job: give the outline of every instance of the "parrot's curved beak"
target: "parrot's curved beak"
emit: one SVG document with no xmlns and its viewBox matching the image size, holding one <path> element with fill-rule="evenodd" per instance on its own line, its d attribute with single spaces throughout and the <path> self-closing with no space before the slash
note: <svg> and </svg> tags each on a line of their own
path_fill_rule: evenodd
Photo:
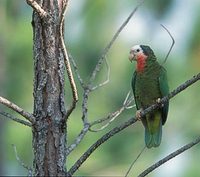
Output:
<svg viewBox="0 0 200 177">
<path fill-rule="evenodd" d="M 133 51 L 130 51 L 129 59 L 132 63 L 133 60 L 136 60 L 135 55 Z"/>
</svg>

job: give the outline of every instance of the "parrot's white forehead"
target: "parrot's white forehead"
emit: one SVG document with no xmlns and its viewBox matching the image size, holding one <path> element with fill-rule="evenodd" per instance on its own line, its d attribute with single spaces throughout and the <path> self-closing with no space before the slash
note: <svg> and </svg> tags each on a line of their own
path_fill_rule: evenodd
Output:
<svg viewBox="0 0 200 177">
<path fill-rule="evenodd" d="M 131 50 L 136 51 L 138 49 L 141 51 L 143 51 L 140 45 L 134 45 L 131 49 Z"/>
</svg>

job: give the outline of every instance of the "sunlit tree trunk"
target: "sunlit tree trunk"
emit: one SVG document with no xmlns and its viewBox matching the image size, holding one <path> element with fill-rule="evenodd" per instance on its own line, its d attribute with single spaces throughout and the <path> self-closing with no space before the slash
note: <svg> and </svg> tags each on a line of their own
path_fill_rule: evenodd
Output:
<svg viewBox="0 0 200 177">
<path fill-rule="evenodd" d="M 61 176 L 65 175 L 65 168 L 66 158 L 65 154 L 66 140 L 66 124 L 64 120 L 65 111 L 64 100 L 64 70 L 63 53 L 62 55 L 59 33 L 59 25 L 61 18 L 61 12 L 62 8 L 61 0 L 50 0 L 46 1 L 39 0 L 38 3 L 49 15 L 44 18 L 40 18 L 36 12 L 33 13 L 33 20 L 32 22 L 33 28 L 34 72 L 34 115 L 36 118 L 36 122 L 33 127 L 33 138 L 34 160 L 34 164 L 35 176 Z"/>
</svg>

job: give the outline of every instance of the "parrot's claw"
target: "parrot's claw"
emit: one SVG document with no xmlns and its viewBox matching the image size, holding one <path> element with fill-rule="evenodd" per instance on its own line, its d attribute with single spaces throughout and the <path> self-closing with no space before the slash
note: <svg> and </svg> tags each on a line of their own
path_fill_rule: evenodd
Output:
<svg viewBox="0 0 200 177">
<path fill-rule="evenodd" d="M 135 116 L 137 120 L 141 121 L 141 117 L 142 119 L 141 114 L 142 109 L 136 111 L 136 116 Z"/>
<path fill-rule="evenodd" d="M 156 103 L 160 105 L 162 107 L 165 105 L 161 103 L 161 98 L 158 98 L 156 101 Z"/>
<path fill-rule="evenodd" d="M 159 97 L 156 101 L 159 105 L 160 104 L 161 100 Z"/>
</svg>

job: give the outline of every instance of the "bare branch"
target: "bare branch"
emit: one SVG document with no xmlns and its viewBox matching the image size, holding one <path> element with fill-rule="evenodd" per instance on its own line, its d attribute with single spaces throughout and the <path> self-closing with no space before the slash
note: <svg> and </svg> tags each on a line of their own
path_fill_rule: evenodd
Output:
<svg viewBox="0 0 200 177">
<path fill-rule="evenodd" d="M 35 119 L 35 117 L 30 113 L 25 111 L 21 108 L 15 104 L 4 98 L 0 96 L 0 103 L 1 103 L 6 106 L 18 113 L 28 120 L 32 123 L 34 123 Z"/>
<path fill-rule="evenodd" d="M 108 63 L 107 58 L 105 55 L 105 59 L 107 70 L 107 77 L 105 81 L 96 86 L 95 86 L 91 89 L 92 91 L 97 89 L 107 84 L 108 82 L 109 84 L 110 76 L 110 65 Z"/>
<path fill-rule="evenodd" d="M 24 167 L 24 168 L 28 170 L 28 176 L 32 176 L 33 172 L 33 169 L 29 167 L 19 158 L 16 147 L 14 144 L 12 144 L 16 158 L 20 165 Z"/>
<path fill-rule="evenodd" d="M 87 110 L 88 104 L 88 96 L 91 90 L 90 90 L 87 85 L 87 87 L 84 87 L 83 99 L 82 106 L 82 118 L 83 126 L 84 126 L 83 128 L 72 144 L 68 147 L 66 149 L 66 155 L 69 155 L 81 142 L 85 136 L 87 132 L 88 132 L 91 125 L 90 124 L 88 121 L 88 108 Z"/>
<path fill-rule="evenodd" d="M 161 25 L 167 32 L 171 38 L 172 39 L 172 43 L 170 48 L 163 62 L 163 64 L 166 62 L 169 55 L 170 54 L 173 47 L 175 43 L 175 41 L 172 35 L 168 29 L 163 25 L 161 23 Z"/>
<path fill-rule="evenodd" d="M 118 116 L 122 114 L 123 111 L 127 109 L 127 107 L 129 108 L 128 106 L 132 103 L 134 99 L 133 97 L 129 98 L 130 92 L 131 91 L 129 91 L 125 99 L 122 107 L 121 107 L 116 111 L 109 114 L 107 114 L 109 115 L 101 119 L 95 121 L 91 123 L 91 126 L 89 130 L 93 132 L 98 132 L 103 130 L 111 124 Z M 100 128 L 98 129 L 92 129 L 92 126 L 102 123 L 108 120 L 109 120 L 107 123 Z"/>
<path fill-rule="evenodd" d="M 74 143 L 72 143 L 68 148 L 67 146 L 66 153 L 67 157 L 81 142 L 82 141 L 86 134 L 89 130 L 91 131 L 101 131 L 99 130 L 92 130 L 91 127 L 91 126 L 97 124 L 97 123 L 101 123 L 105 120 L 101 119 L 93 122 L 94 123 L 89 124 L 87 118 L 87 96 L 88 92 L 86 91 L 84 96 L 85 102 L 84 100 L 82 107 L 83 105 L 83 118 L 82 116 L 84 127 L 74 141 Z M 133 100 L 132 101 L 128 99 L 130 92 L 127 95 L 127 96 L 123 104 L 123 109 L 126 109 L 126 106 L 130 104 Z M 118 116 L 119 115 L 118 111 L 116 111 L 116 115 Z M 110 122 L 110 123 L 114 120 L 112 120 L 108 122 Z M 113 114 L 114 116 L 114 113 Z"/>
<path fill-rule="evenodd" d="M 138 120 L 134 118 L 130 118 L 128 121 L 114 128 L 100 138 L 91 146 L 88 149 L 75 163 L 68 172 L 67 175 L 72 176 L 78 169 L 97 148 L 113 136 L 129 126 L 133 124 Z M 148 113 L 162 106 L 162 104 L 166 102 L 185 89 L 193 84 L 199 80 L 200 80 L 200 73 L 197 74 L 190 79 L 185 82 L 168 94 L 168 96 L 166 96 L 161 99 L 159 104 L 157 103 L 150 106 L 141 112 L 141 117 L 143 117 Z"/>
<path fill-rule="evenodd" d="M 74 59 L 71 54 L 69 54 L 69 58 L 74 68 L 74 70 L 80 83 L 83 89 L 84 87 L 85 89 L 85 85 L 82 78 L 81 77 L 79 73 L 78 68 Z"/>
<path fill-rule="evenodd" d="M 26 0 L 27 4 L 31 6 L 39 15 L 42 19 L 43 18 L 47 16 L 47 12 L 43 9 L 42 8 L 36 1 L 37 0 Z"/>
<path fill-rule="evenodd" d="M 160 160 L 151 166 L 141 173 L 138 177 L 143 177 L 147 175 L 157 168 L 173 158 L 179 155 L 185 151 L 193 147 L 193 146 L 198 144 L 199 142 L 200 144 L 200 137 L 197 138 L 197 139 L 191 142 L 180 148 L 172 153 L 168 155 L 164 158 Z"/>
<path fill-rule="evenodd" d="M 70 64 L 68 55 L 64 41 L 64 30 L 63 32 L 64 26 L 64 19 L 68 3 L 68 0 L 64 1 L 63 7 L 61 15 L 60 26 L 60 34 L 61 48 L 63 53 L 64 59 L 65 64 L 68 77 L 71 87 L 72 91 L 73 100 L 71 105 L 67 111 L 65 118 L 66 121 L 67 119 L 75 108 L 76 106 L 76 104 L 78 100 L 78 95 L 76 86 L 73 75 Z"/>
<path fill-rule="evenodd" d="M 68 156 L 81 142 L 88 131 L 90 126 L 91 125 L 88 124 L 84 125 L 84 127 L 74 141 L 74 143 L 73 143 L 68 147 L 66 149 L 66 156 Z"/>
<path fill-rule="evenodd" d="M 89 81 L 90 85 L 96 77 L 96 74 L 100 71 L 103 61 L 105 58 L 105 57 L 109 51 L 113 44 L 116 40 L 121 32 L 125 27 L 128 23 L 137 10 L 144 2 L 144 0 L 140 0 L 138 4 L 133 10 L 127 18 L 119 28 L 115 34 L 114 35 L 110 42 L 108 44 L 103 51 L 103 52 L 99 60 L 98 61 L 97 65 L 95 67 L 95 69 L 94 69 L 90 78 L 90 83 Z"/>
<path fill-rule="evenodd" d="M 90 92 L 90 89 L 86 88 L 85 87 L 83 95 L 82 110 L 82 114 L 83 112 L 82 116 L 82 120 L 84 125 L 88 124 L 88 115 L 87 117 L 88 113 L 88 107 L 87 109 L 88 105 L 88 96 Z"/>
<path fill-rule="evenodd" d="M 130 119 L 126 122 L 119 126 L 114 128 L 100 138 L 91 146 L 90 147 L 75 163 L 70 169 L 67 173 L 68 176 L 72 176 L 85 161 L 96 149 L 106 141 L 116 134 L 137 121 L 137 119 L 132 118 Z"/>
<path fill-rule="evenodd" d="M 82 107 L 82 118 L 83 126 L 84 126 L 83 128 L 72 144 L 68 147 L 66 149 L 66 154 L 69 155 L 81 142 L 85 136 L 88 131 L 90 127 L 90 125 L 88 121 L 88 108 L 87 110 L 88 102 L 88 96 L 90 92 L 91 91 L 87 88 L 84 88 L 83 98 Z"/>
<path fill-rule="evenodd" d="M 68 147 L 66 149 L 66 154 L 69 155 L 81 142 L 85 136 L 87 132 L 88 132 L 91 125 L 90 124 L 88 121 L 88 108 L 87 110 L 88 104 L 88 96 L 90 92 L 91 91 L 87 88 L 84 88 L 83 98 L 82 107 L 82 118 L 83 126 L 84 126 L 83 128 L 72 144 Z"/>
<path fill-rule="evenodd" d="M 32 124 L 28 122 L 15 117 L 12 115 L 8 113 L 1 111 L 0 110 L 0 115 L 1 115 L 10 119 L 23 125 L 31 127 L 32 125 Z"/>
<path fill-rule="evenodd" d="M 127 172 L 126 173 L 125 177 L 127 177 L 129 173 L 133 166 L 142 154 L 146 148 L 146 146 L 144 146 L 144 147 L 140 152 L 136 158 L 131 164 Z"/>
</svg>

